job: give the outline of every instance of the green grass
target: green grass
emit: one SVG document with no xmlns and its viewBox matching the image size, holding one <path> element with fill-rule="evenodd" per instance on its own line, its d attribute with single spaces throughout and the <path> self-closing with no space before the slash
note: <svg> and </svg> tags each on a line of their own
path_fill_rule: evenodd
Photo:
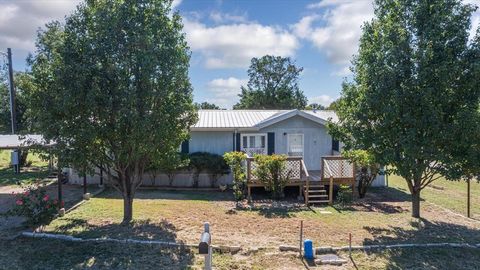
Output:
<svg viewBox="0 0 480 270">
<path fill-rule="evenodd" d="M 467 183 L 464 181 L 449 181 L 443 178 L 440 178 L 425 188 L 421 192 L 421 198 L 427 201 L 446 208 L 466 216 L 467 206 Z M 473 218 L 480 219 L 480 184 L 474 179 L 471 183 L 471 212 Z M 389 182 L 389 186 L 395 188 L 409 194 L 407 182 L 402 178 L 396 175 L 388 176 Z"/>
<path fill-rule="evenodd" d="M 130 245 L 111 243 L 86 243 L 68 242 L 50 239 L 37 239 L 17 238 L 19 239 L 9 241 L 5 240 L 0 240 L 0 269 L 82 269 L 189 269 L 194 264 L 195 256 L 192 250 L 176 248 L 162 248 L 157 246 L 137 245 Z"/>
<path fill-rule="evenodd" d="M 51 239 L 40 239 L 18 238 L 14 240 L 0 240 L 0 269 L 53 269 L 136 269 L 140 270 L 153 269 L 202 269 L 203 263 L 203 256 L 198 255 L 195 249 L 179 248 L 163 248 L 153 245 L 120 244 L 114 243 L 99 243 L 69 242 Z M 346 252 L 339 253 L 340 257 L 347 259 L 348 263 L 342 267 L 334 267 L 341 269 L 459 269 L 480 269 L 480 253 L 477 249 L 455 248 L 412 248 L 408 249 L 378 250 L 364 252 L 356 251 L 352 253 L 352 261 Z M 308 262 L 304 261 L 294 253 L 282 253 L 272 249 L 234 255 L 215 253 L 213 257 L 213 266 L 219 270 L 228 270 L 233 269 L 244 270 L 251 269 L 255 270 L 270 269 L 307 269 Z"/>
<path fill-rule="evenodd" d="M 480 269 L 480 252 L 478 249 L 458 248 L 409 248 L 405 249 L 381 250 L 366 252 L 352 252 L 352 259 L 358 269 L 409 269 L 470 269 Z M 348 258 L 348 253 L 342 253 L 342 258 Z M 349 269 L 354 269 L 352 261 L 350 264 Z"/>
<path fill-rule="evenodd" d="M 43 179 L 48 176 L 48 162 L 41 159 L 38 154 L 30 153 L 27 158 L 27 161 L 31 162 L 31 166 L 23 169 L 23 171 L 19 174 L 15 174 L 12 169 L 10 165 L 10 155 L 11 151 L 7 150 L 0 150 L 0 186 L 13 185 L 20 183 L 23 184 L 30 184 L 39 179 Z"/>
<path fill-rule="evenodd" d="M 138 191 L 134 204 L 134 222 L 129 226 L 120 225 L 123 212 L 123 201 L 115 191 L 104 192 L 63 217 L 55 220 L 45 229 L 49 232 L 67 234 L 85 238 L 107 237 L 119 238 L 152 239 L 196 243 L 202 230 L 203 222 L 209 221 L 215 233 L 215 244 L 277 247 L 281 244 L 297 244 L 300 220 L 304 221 L 304 237 L 312 239 L 316 245 L 328 245 L 339 246 L 348 244 L 348 236 L 351 232 L 354 244 L 426 243 L 431 242 L 480 242 L 480 224 L 473 224 L 446 213 L 440 213 L 441 209 L 427 204 L 422 205 L 423 220 L 419 221 L 411 218 L 409 195 L 392 188 L 373 189 L 373 195 L 381 199 L 395 197 L 395 201 L 379 201 L 373 199 L 349 208 L 339 209 L 329 207 L 322 209 L 301 207 L 287 210 L 270 207 L 248 210 L 232 210 L 234 203 L 230 199 L 232 194 L 215 192 L 184 192 L 145 190 Z M 331 212 L 324 215 L 323 211 Z"/>
</svg>

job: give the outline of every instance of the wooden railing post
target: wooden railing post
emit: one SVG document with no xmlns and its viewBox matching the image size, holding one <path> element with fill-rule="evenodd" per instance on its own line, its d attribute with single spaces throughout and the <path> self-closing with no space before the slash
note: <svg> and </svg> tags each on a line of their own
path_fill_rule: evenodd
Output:
<svg viewBox="0 0 480 270">
<path fill-rule="evenodd" d="M 251 179 L 251 159 L 249 158 L 247 158 L 247 184 Z"/>
<path fill-rule="evenodd" d="M 329 191 L 329 204 L 332 205 L 333 205 L 333 175 L 330 175 Z"/>
</svg>

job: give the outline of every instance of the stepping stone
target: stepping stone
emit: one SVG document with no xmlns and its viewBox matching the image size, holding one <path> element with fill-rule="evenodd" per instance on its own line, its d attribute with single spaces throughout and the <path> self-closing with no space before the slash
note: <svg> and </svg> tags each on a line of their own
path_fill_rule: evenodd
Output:
<svg viewBox="0 0 480 270">
<path fill-rule="evenodd" d="M 335 254 L 327 254 L 323 255 L 319 255 L 315 260 L 315 263 L 321 265 L 333 265 L 340 266 L 348 262 L 346 260 L 342 258 L 341 258 Z"/>
</svg>

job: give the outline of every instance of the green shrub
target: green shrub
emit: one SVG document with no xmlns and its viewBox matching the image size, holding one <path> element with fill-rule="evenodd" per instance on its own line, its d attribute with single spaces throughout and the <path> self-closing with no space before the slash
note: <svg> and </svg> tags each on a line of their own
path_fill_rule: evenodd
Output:
<svg viewBox="0 0 480 270">
<path fill-rule="evenodd" d="M 343 207 L 350 205 L 353 201 L 353 194 L 352 189 L 350 186 L 346 185 L 340 185 L 339 189 L 337 194 L 336 203 L 337 204 Z"/>
<path fill-rule="evenodd" d="M 206 172 L 210 175 L 211 181 L 211 187 L 215 186 L 216 182 L 221 175 L 229 173 L 229 167 L 225 161 L 222 156 L 206 152 L 196 152 L 189 155 L 190 162 L 189 164 L 193 171 L 193 187 L 198 187 L 199 178 L 200 172 Z"/>
<path fill-rule="evenodd" d="M 284 198 L 284 188 L 288 182 L 289 177 L 291 173 L 291 170 L 287 171 L 286 165 L 287 155 L 275 155 L 255 155 L 254 160 L 256 164 L 256 167 L 253 173 L 265 186 L 266 190 L 271 192 L 274 199 Z"/>
<path fill-rule="evenodd" d="M 154 185 L 156 177 L 159 172 L 162 172 L 166 174 L 169 180 L 169 185 L 172 186 L 174 178 L 178 171 L 185 168 L 189 166 L 189 162 L 188 155 L 182 153 L 176 152 L 169 153 L 163 153 L 164 157 L 162 159 L 151 161 L 147 166 L 146 171 L 150 173 L 152 177 L 152 185 Z"/>
<path fill-rule="evenodd" d="M 247 155 L 243 152 L 238 152 L 234 151 L 230 152 L 224 154 L 224 159 L 228 165 L 229 165 L 233 175 L 233 186 L 232 186 L 235 199 L 238 201 L 243 200 L 245 197 L 247 184 L 246 181 L 245 167 L 244 166 Z"/>
<path fill-rule="evenodd" d="M 8 216 L 22 216 L 26 218 L 24 224 L 30 227 L 34 227 L 44 225 L 46 225 L 52 221 L 57 212 L 57 207 L 63 207 L 63 201 L 60 205 L 57 200 L 53 200 L 46 192 L 45 187 L 35 183 L 34 185 L 26 187 L 22 193 L 16 194 L 15 201 L 15 206 L 3 215 Z"/>
</svg>

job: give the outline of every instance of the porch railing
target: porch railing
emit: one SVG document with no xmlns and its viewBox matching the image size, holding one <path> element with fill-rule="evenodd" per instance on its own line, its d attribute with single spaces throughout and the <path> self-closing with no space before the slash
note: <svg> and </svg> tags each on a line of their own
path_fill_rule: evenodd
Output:
<svg viewBox="0 0 480 270">
<path fill-rule="evenodd" d="M 290 173 L 289 178 L 290 181 L 297 181 L 304 180 L 310 177 L 302 157 L 287 157 L 286 164 L 286 168 L 283 173 L 283 176 L 286 176 L 287 173 Z M 250 182 L 257 182 L 258 179 L 253 172 L 256 168 L 256 164 L 253 157 L 248 157 L 246 160 L 247 170 L 246 175 L 247 173 L 247 180 L 250 184 Z"/>
<path fill-rule="evenodd" d="M 246 153 L 248 157 L 252 157 L 256 154 L 267 154 L 267 153 L 264 147 L 255 148 L 251 147 L 252 148 L 243 148 L 242 150 Z"/>
<path fill-rule="evenodd" d="M 322 167 L 321 171 L 322 175 L 322 180 L 326 182 L 328 178 L 329 186 L 329 204 L 332 205 L 333 203 L 333 188 L 334 182 L 341 184 L 348 184 L 352 185 L 352 191 L 355 183 L 355 168 L 354 164 L 350 162 L 350 160 L 340 156 L 331 156 L 329 157 L 322 157 Z"/>
</svg>

